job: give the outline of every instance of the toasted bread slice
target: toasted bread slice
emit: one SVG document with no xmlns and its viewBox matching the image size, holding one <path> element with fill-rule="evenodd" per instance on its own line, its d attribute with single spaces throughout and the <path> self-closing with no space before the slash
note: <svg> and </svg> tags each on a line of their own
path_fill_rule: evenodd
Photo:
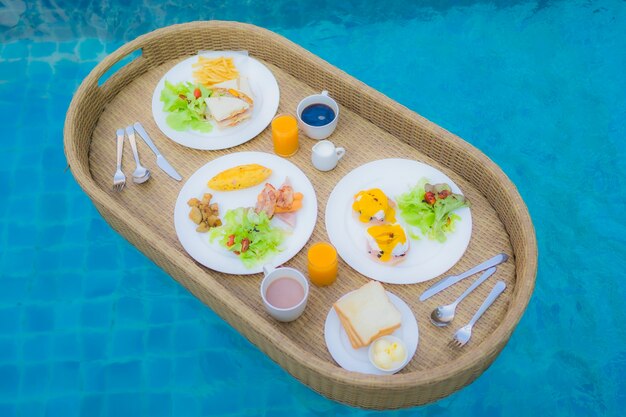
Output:
<svg viewBox="0 0 626 417">
<path fill-rule="evenodd" d="M 381 283 L 377 281 L 372 281 L 360 288 L 345 296 L 334 304 L 335 310 L 342 320 L 342 324 L 349 335 L 352 331 L 355 337 L 351 339 L 355 348 L 366 346 L 378 337 L 392 333 L 401 326 L 401 314 L 389 299 Z"/>
</svg>

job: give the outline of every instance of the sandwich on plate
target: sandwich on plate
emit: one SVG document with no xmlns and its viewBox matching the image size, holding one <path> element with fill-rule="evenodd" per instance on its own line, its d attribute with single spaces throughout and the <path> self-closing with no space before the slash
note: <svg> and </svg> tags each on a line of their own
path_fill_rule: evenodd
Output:
<svg viewBox="0 0 626 417">
<path fill-rule="evenodd" d="M 231 127 L 236 125 L 249 118 L 252 114 L 254 103 L 249 85 L 245 78 L 233 79 L 217 84 L 213 86 L 211 96 L 204 99 L 207 105 L 206 110 L 208 116 L 214 119 L 220 128 Z"/>
</svg>

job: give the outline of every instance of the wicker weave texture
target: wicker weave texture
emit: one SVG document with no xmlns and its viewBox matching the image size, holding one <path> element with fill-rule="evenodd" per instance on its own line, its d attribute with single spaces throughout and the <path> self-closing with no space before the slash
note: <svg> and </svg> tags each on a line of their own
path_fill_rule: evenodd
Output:
<svg viewBox="0 0 626 417">
<path fill-rule="evenodd" d="M 74 176 L 106 220 L 120 233 L 295 377 L 324 395 L 341 402 L 365 408 L 390 409 L 423 404 L 444 397 L 473 381 L 490 365 L 507 342 L 532 295 L 537 265 L 537 250 L 533 226 L 525 206 L 513 184 L 492 161 L 474 147 L 272 32 L 247 24 L 213 21 L 171 26 L 137 38 L 103 60 L 82 83 L 68 111 L 64 135 L 66 155 Z M 234 151 L 272 151 L 269 128 L 252 141 L 227 151 L 199 151 L 179 146 L 160 133 L 151 116 L 151 98 L 158 80 L 176 63 L 200 50 L 228 50 L 243 49 L 266 64 L 276 77 L 280 88 L 279 112 L 294 114 L 297 103 L 302 97 L 326 89 L 342 106 L 340 122 L 331 140 L 348 151 L 335 171 L 318 173 L 310 163 L 312 140 L 301 135 L 301 149 L 291 160 L 310 177 L 316 189 L 320 209 L 316 228 L 307 246 L 287 265 L 306 270 L 306 249 L 314 242 L 328 240 L 323 220 L 326 201 L 335 184 L 349 171 L 369 161 L 397 156 L 425 162 L 443 171 L 455 181 L 472 202 L 473 230 L 469 249 L 449 273 L 458 273 L 504 250 L 512 259 L 498 268 L 497 278 L 506 281 L 508 288 L 476 326 L 471 343 L 461 350 L 448 347 L 453 328 L 437 329 L 428 323 L 428 315 L 436 305 L 447 302 L 464 290 L 471 282 L 457 284 L 451 292 L 420 303 L 417 298 L 431 283 L 385 286 L 409 304 L 420 325 L 420 341 L 415 358 L 400 374 L 380 377 L 349 372 L 335 365 L 325 346 L 323 332 L 324 320 L 335 299 L 368 281 L 341 261 L 338 282 L 327 288 L 312 287 L 306 313 L 294 323 L 280 324 L 265 314 L 258 293 L 261 275 L 243 277 L 220 274 L 200 266 L 187 255 L 177 239 L 173 224 L 173 206 L 182 184 L 172 180 L 157 168 L 146 145 L 138 142 L 140 156 L 155 178 L 142 185 L 129 184 L 122 194 L 111 191 L 115 154 L 115 130 L 140 120 L 161 151 L 185 178 L 207 162 Z M 485 284 L 471 294 L 460 309 L 455 323 L 467 322 L 491 288 Z M 138 48 L 143 53 L 98 87 L 98 79 L 115 63 Z M 124 156 L 123 171 L 132 172 L 132 155 L 127 145 Z"/>
</svg>

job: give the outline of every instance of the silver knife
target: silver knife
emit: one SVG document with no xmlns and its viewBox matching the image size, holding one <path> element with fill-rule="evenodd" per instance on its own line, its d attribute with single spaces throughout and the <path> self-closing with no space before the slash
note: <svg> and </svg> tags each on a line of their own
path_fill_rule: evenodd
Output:
<svg viewBox="0 0 626 417">
<path fill-rule="evenodd" d="M 158 150 L 149 136 L 141 124 L 138 122 L 133 125 L 135 130 L 139 135 L 155 154 L 157 157 L 157 165 L 166 173 L 171 177 L 178 181 L 182 181 L 182 176 L 173 168 Z"/>
<path fill-rule="evenodd" d="M 461 274 L 457 275 L 451 275 L 443 279 L 433 286 L 425 291 L 418 300 L 423 301 L 440 292 L 460 281 L 472 275 L 489 268 L 500 264 L 504 262 L 508 259 L 508 255 L 501 253 L 491 258 Z"/>
</svg>

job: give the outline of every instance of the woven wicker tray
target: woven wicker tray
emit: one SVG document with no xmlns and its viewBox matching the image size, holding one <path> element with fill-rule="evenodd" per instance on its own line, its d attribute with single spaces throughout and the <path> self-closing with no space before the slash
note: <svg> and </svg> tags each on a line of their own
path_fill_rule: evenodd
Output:
<svg viewBox="0 0 626 417">
<path fill-rule="evenodd" d="M 443 397 L 472 382 L 491 364 L 507 342 L 526 307 L 533 290 L 537 265 L 537 250 L 534 230 L 527 210 L 514 185 L 493 162 L 475 148 L 275 33 L 247 24 L 213 21 L 170 26 L 137 38 L 108 56 L 87 76 L 76 93 L 67 114 L 64 136 L 66 157 L 76 179 L 109 224 L 301 382 L 335 400 L 364 408 L 387 409 L 421 405 Z M 401 373 L 390 376 L 375 376 L 349 372 L 336 365 L 326 348 L 323 334 L 324 320 L 334 300 L 368 281 L 341 261 L 338 281 L 329 288 L 312 287 L 307 311 L 295 322 L 281 325 L 266 314 L 258 295 L 261 274 L 244 277 L 224 275 L 201 267 L 181 248 L 173 226 L 173 206 L 182 184 L 171 179 L 157 168 L 146 145 L 138 143 L 142 160 L 153 173 L 153 179 L 141 186 L 131 184 L 120 194 L 112 190 L 115 154 L 115 130 L 140 120 L 168 159 L 186 179 L 204 163 L 230 152 L 254 150 L 272 152 L 269 128 L 248 143 L 226 151 L 197 151 L 175 144 L 160 133 L 151 116 L 151 97 L 158 80 L 177 62 L 201 50 L 245 50 L 268 66 L 278 81 L 281 94 L 279 112 L 293 113 L 300 98 L 326 88 L 342 107 L 341 121 L 331 140 L 347 149 L 347 154 L 336 169 L 327 173 L 317 172 L 310 163 L 312 140 L 301 138 L 301 149 L 291 160 L 313 180 L 320 206 L 316 229 L 309 243 L 328 239 L 323 220 L 327 197 L 341 177 L 367 161 L 390 157 L 402 157 L 424 162 L 441 170 L 454 180 L 473 203 L 473 234 L 468 250 L 450 272 L 456 274 L 504 250 L 512 258 L 498 268 L 497 278 L 506 281 L 508 288 L 476 326 L 472 341 L 461 350 L 448 347 L 454 328 L 436 328 L 428 322 L 428 313 L 437 305 L 459 294 L 470 282 L 461 283 L 446 295 L 419 302 L 418 297 L 431 283 L 386 287 L 408 303 L 420 324 L 420 341 L 415 358 Z M 469 296 L 458 313 L 456 324 L 466 322 L 491 289 L 485 284 Z M 139 49 L 142 53 L 99 86 L 101 76 L 120 60 Z M 288 265 L 305 271 L 307 246 Z M 129 145 L 125 147 L 124 170 L 128 174 L 134 169 Z"/>
</svg>

